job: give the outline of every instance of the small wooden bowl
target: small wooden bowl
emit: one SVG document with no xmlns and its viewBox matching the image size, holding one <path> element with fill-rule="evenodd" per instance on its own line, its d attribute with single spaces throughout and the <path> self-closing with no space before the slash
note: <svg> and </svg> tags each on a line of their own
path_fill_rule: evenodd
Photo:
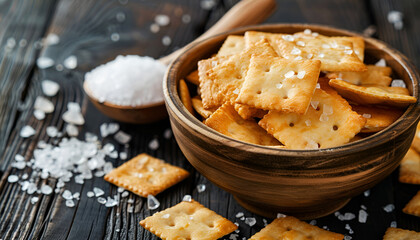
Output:
<svg viewBox="0 0 420 240">
<path fill-rule="evenodd" d="M 145 124 L 155 122 L 163 119 L 168 116 L 165 106 L 164 101 L 159 102 L 147 105 L 137 106 L 138 107 L 116 105 L 108 102 L 101 102 L 93 96 L 92 92 L 88 87 L 86 81 L 83 86 L 85 92 L 90 100 L 94 105 L 100 111 L 107 116 L 118 121 L 127 123 L 138 124 Z"/>
<path fill-rule="evenodd" d="M 207 58 L 219 48 L 229 34 L 242 34 L 248 30 L 282 33 L 293 33 L 308 29 L 329 36 L 362 36 L 355 33 L 326 26 L 294 24 L 274 24 L 248 27 L 235 30 L 209 38 L 193 46 L 172 63 L 164 81 L 164 95 L 174 135 L 181 149 L 191 164 L 207 178 L 218 186 L 234 195 L 237 201 L 247 209 L 263 216 L 274 218 L 278 212 L 306 219 L 312 219 L 327 215 L 342 207 L 353 197 L 372 187 L 394 171 L 409 148 L 414 136 L 420 112 L 419 101 L 409 106 L 401 117 L 385 130 L 355 142 L 349 143 L 339 147 L 316 150 L 288 150 L 251 144 L 232 139 L 217 132 L 203 124 L 185 109 L 177 92 L 179 80 L 196 68 L 198 60 Z M 364 38 L 366 45 L 365 55 L 367 59 L 376 60 L 384 58 L 396 76 L 404 80 L 409 90 L 415 97 L 419 98 L 419 76 L 414 67 L 403 55 L 382 42 L 371 38 Z"/>
</svg>

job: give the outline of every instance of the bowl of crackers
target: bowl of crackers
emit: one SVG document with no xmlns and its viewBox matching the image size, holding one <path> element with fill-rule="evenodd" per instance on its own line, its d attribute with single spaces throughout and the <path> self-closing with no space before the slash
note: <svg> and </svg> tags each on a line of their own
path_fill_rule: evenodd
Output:
<svg viewBox="0 0 420 240">
<path fill-rule="evenodd" d="M 165 101 L 174 135 L 186 158 L 201 173 L 213 183 L 232 194 L 238 202 L 248 210 L 267 217 L 274 217 L 279 213 L 295 216 L 302 219 L 312 219 L 327 215 L 342 207 L 353 197 L 372 187 L 394 171 L 409 148 L 414 136 L 420 112 L 419 95 L 419 76 L 412 63 L 400 53 L 381 41 L 365 37 L 353 32 L 325 26 L 302 24 L 275 24 L 254 26 L 238 29 L 203 40 L 187 50 L 171 64 L 164 81 Z"/>
</svg>

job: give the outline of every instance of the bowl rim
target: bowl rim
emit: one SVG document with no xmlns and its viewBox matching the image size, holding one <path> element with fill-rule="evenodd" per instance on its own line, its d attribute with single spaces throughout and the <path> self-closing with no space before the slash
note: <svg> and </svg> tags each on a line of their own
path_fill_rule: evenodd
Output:
<svg viewBox="0 0 420 240">
<path fill-rule="evenodd" d="M 379 146 L 395 138 L 410 128 L 417 123 L 420 117 L 420 111 L 419 86 L 420 78 L 417 70 L 413 63 L 404 55 L 384 42 L 379 40 L 364 36 L 358 33 L 347 30 L 324 25 L 314 24 L 303 24 L 297 23 L 283 24 L 267 24 L 255 25 L 238 28 L 206 38 L 194 44 L 184 51 L 169 65 L 163 81 L 164 99 L 168 109 L 171 109 L 178 118 L 198 133 L 203 134 L 203 130 L 206 137 L 232 148 L 236 148 L 240 144 L 250 147 L 241 148 L 241 150 L 256 154 L 265 154 L 292 157 L 298 153 L 302 158 L 309 157 L 319 158 L 323 156 L 327 153 L 331 153 L 345 155 L 362 151 Z M 281 148 L 270 146 L 258 145 L 237 140 L 224 135 L 205 125 L 186 110 L 181 101 L 175 86 L 175 92 L 171 88 L 171 74 L 176 75 L 177 71 L 176 69 L 184 59 L 187 53 L 193 52 L 195 48 L 199 47 L 208 41 L 231 34 L 242 34 L 246 31 L 267 31 L 274 28 L 287 28 L 293 27 L 301 30 L 315 28 L 317 32 L 325 32 L 332 31 L 337 32 L 342 36 L 353 36 L 362 37 L 365 41 L 375 46 L 380 50 L 384 52 L 401 65 L 407 74 L 412 84 L 412 93 L 417 99 L 416 103 L 410 104 L 402 115 L 392 124 L 385 129 L 360 140 L 354 142 L 350 142 L 336 147 L 328 148 L 302 150 Z M 407 121 L 408 116 L 411 121 Z"/>
</svg>

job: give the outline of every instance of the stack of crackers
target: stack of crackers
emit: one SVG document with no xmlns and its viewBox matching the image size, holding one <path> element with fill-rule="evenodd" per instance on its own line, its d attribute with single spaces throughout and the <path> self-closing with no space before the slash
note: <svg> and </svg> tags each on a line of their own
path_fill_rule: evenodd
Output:
<svg viewBox="0 0 420 240">
<path fill-rule="evenodd" d="M 188 75 L 186 79 L 197 87 L 198 95 L 191 99 L 189 89 L 185 81 L 181 80 L 179 86 L 179 94 L 186 108 L 193 114 L 198 113 L 206 125 L 225 135 L 238 140 L 259 145 L 278 146 L 289 149 L 314 149 L 335 147 L 359 139 L 358 133 L 372 133 L 383 130 L 401 116 L 405 107 L 417 101 L 405 87 L 390 87 L 392 70 L 387 66 L 364 65 L 364 40 L 359 37 L 328 37 L 308 30 L 290 35 L 250 31 L 241 36 L 232 35 L 227 38 L 216 55 L 198 62 L 198 70 Z"/>
</svg>

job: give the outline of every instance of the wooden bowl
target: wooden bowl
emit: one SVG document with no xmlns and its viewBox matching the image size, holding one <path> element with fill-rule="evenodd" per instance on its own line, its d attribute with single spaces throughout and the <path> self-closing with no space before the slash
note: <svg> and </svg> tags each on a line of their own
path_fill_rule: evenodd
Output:
<svg viewBox="0 0 420 240">
<path fill-rule="evenodd" d="M 159 102 L 147 105 L 137 106 L 138 107 L 116 105 L 108 102 L 101 102 L 93 96 L 92 92 L 88 87 L 86 81 L 83 86 L 85 92 L 90 100 L 94 105 L 100 111 L 107 116 L 118 121 L 127 123 L 138 124 L 145 124 L 155 122 L 163 119 L 168 116 L 165 106 L 164 101 Z"/>
<path fill-rule="evenodd" d="M 181 149 L 190 163 L 203 175 L 218 186 L 234 195 L 237 201 L 248 210 L 267 217 L 275 217 L 278 212 L 306 219 L 312 219 L 327 215 L 342 207 L 353 197 L 372 187 L 394 171 L 409 148 L 414 136 L 420 112 L 419 101 L 409 106 L 401 117 L 389 127 L 382 131 L 358 141 L 332 148 L 315 150 L 289 150 L 251 144 L 232 139 L 217 132 L 202 123 L 185 109 L 177 92 L 179 80 L 183 78 L 195 68 L 199 59 L 204 59 L 215 53 L 229 34 L 242 34 L 248 30 L 252 30 L 279 33 L 293 33 L 308 29 L 329 36 L 362 36 L 355 33 L 326 26 L 294 24 L 276 24 L 246 27 L 215 36 L 198 43 L 186 51 L 171 64 L 164 81 L 164 95 L 174 135 Z M 397 77 L 404 80 L 409 90 L 415 97 L 419 98 L 419 76 L 414 67 L 403 55 L 382 42 L 371 38 L 364 38 L 366 45 L 366 59 L 374 62 L 383 57 Z"/>
</svg>

